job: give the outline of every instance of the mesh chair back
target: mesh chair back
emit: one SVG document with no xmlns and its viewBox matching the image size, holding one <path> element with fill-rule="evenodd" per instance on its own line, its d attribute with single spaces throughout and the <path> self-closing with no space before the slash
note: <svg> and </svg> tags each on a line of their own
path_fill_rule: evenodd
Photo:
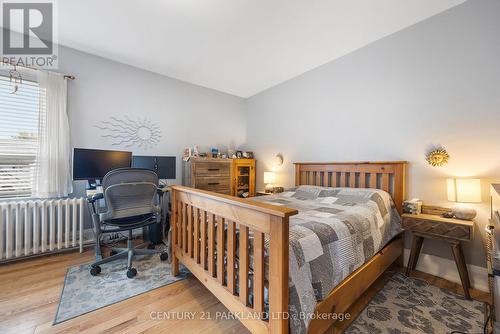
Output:
<svg viewBox="0 0 500 334">
<path fill-rule="evenodd" d="M 157 192 L 158 182 L 158 176 L 154 171 L 138 168 L 124 168 L 111 171 L 104 176 L 102 185 L 107 208 L 107 212 L 100 214 L 101 220 L 118 219 L 154 213 L 159 211 L 155 201 Z"/>
</svg>

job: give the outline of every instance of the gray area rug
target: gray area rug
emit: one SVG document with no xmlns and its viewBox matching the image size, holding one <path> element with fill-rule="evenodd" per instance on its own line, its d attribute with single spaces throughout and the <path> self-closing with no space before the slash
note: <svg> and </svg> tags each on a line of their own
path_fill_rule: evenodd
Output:
<svg viewBox="0 0 500 334">
<path fill-rule="evenodd" d="M 54 322 L 56 324 L 98 309 L 124 300 L 186 278 L 191 274 L 181 266 L 181 273 L 178 277 L 171 276 L 170 263 L 160 261 L 159 255 L 149 255 L 147 256 L 135 256 L 133 265 L 138 271 L 137 277 L 130 279 L 126 277 L 127 260 L 124 259 L 101 265 L 102 271 L 98 276 L 91 276 L 89 264 L 71 267 L 67 271 L 59 305 Z"/>
<path fill-rule="evenodd" d="M 376 294 L 367 306 L 344 333 L 352 334 L 356 333 L 385 334 L 412 334 L 417 333 L 434 334 L 442 334 L 457 331 L 468 333 L 482 333 L 485 320 L 485 303 L 473 300 L 467 300 L 462 296 L 440 288 L 430 285 L 424 281 L 414 278 L 408 278 L 402 274 L 395 273 L 380 292 Z"/>
</svg>

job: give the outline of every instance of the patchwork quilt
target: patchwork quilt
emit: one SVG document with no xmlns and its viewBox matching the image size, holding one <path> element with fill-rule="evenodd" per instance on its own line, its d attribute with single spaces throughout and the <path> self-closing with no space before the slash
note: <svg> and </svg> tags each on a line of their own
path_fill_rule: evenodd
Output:
<svg viewBox="0 0 500 334">
<path fill-rule="evenodd" d="M 388 192 L 376 189 L 342 188 L 332 188 L 312 186 L 301 186 L 295 189 L 280 194 L 253 198 L 255 200 L 297 209 L 300 213 L 290 218 L 289 283 L 289 296 L 290 328 L 292 333 L 306 333 L 309 322 L 317 303 L 325 298 L 333 288 L 385 246 L 393 237 L 402 232 L 401 219 Z"/>
</svg>

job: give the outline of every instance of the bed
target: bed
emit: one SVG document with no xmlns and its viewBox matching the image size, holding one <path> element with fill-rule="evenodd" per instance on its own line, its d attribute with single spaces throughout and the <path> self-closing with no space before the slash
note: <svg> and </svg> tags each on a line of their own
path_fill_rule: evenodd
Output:
<svg viewBox="0 0 500 334">
<path fill-rule="evenodd" d="M 406 162 L 363 162 L 359 163 L 295 163 L 295 190 L 281 195 L 255 199 L 241 199 L 200 190 L 179 186 L 172 187 L 172 247 L 173 253 L 172 266 L 173 274 L 178 275 L 180 262 L 186 267 L 253 333 L 278 333 L 299 332 L 318 333 L 325 332 L 336 319 L 335 315 L 346 311 L 349 307 L 392 263 L 402 256 L 403 245 L 400 230 L 396 227 L 405 194 L 405 178 Z M 317 220 L 325 224 L 341 220 L 345 222 L 346 217 L 366 227 L 351 239 L 360 247 L 361 255 L 340 270 L 341 274 L 317 279 L 318 270 L 315 278 L 311 280 L 312 288 L 295 288 L 302 284 L 296 267 L 297 241 L 294 237 L 300 229 Z M 292 316 L 299 311 L 305 311 L 308 318 L 301 322 Z M 307 257 L 312 261 L 318 256 L 306 246 Z M 339 249 L 338 254 L 345 258 L 346 250 Z M 301 275 L 315 277 L 310 271 Z M 330 258 L 335 257 L 336 251 L 331 252 Z M 287 206 L 298 206 L 298 210 Z"/>
</svg>

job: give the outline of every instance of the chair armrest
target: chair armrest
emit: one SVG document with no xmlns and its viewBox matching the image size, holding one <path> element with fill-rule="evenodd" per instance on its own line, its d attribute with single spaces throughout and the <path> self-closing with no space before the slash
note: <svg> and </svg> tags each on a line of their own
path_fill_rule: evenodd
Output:
<svg viewBox="0 0 500 334">
<path fill-rule="evenodd" d="M 89 203 L 93 203 L 96 202 L 96 201 L 104 198 L 104 194 L 102 192 L 98 192 L 100 193 L 97 193 L 87 196 L 87 200 Z"/>
</svg>

